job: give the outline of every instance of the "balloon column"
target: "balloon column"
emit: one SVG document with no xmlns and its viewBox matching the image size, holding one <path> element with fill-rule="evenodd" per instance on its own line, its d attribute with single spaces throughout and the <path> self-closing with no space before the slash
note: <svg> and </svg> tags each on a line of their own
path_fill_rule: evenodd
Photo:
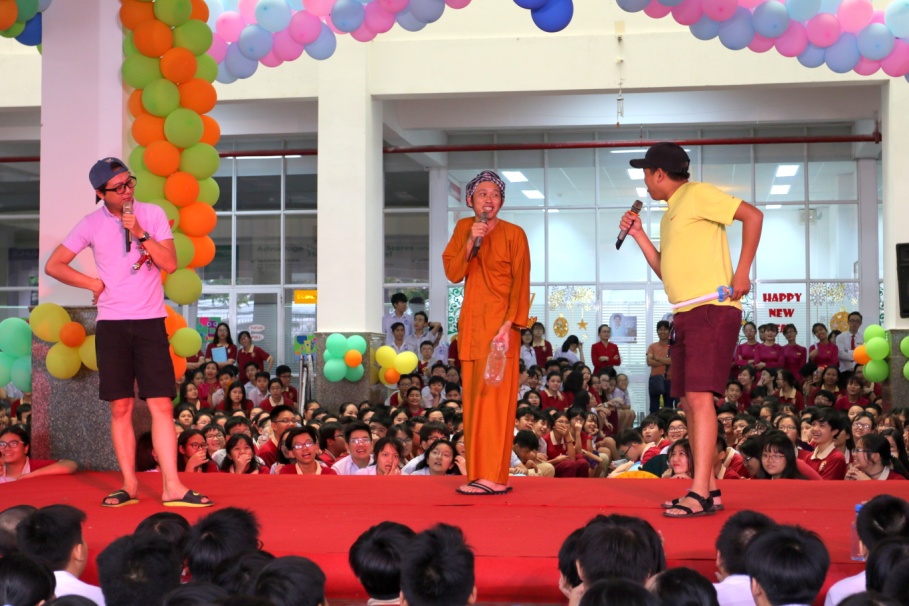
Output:
<svg viewBox="0 0 909 606">
<path fill-rule="evenodd" d="M 19 42 L 27 46 L 36 46 L 41 52 L 42 32 L 42 14 L 50 5 L 52 0 L 0 0 L 0 36 L 14 38 Z"/>
<path fill-rule="evenodd" d="M 853 358 L 859 364 L 863 365 L 863 373 L 866 379 L 872 382 L 880 382 L 886 380 L 889 375 L 889 365 L 886 359 L 890 354 L 891 349 L 886 331 L 879 325 L 869 325 L 864 332 L 864 344 L 857 347 L 853 351 Z"/>
<path fill-rule="evenodd" d="M 19 389 L 24 392 L 31 392 L 31 352 L 32 330 L 28 322 L 19 318 L 8 318 L 0 322 L 0 386 L 6 385 L 11 381 Z"/>
<path fill-rule="evenodd" d="M 397 383 L 401 376 L 413 372 L 416 368 L 419 360 L 415 353 L 408 351 L 398 353 L 391 347 L 386 345 L 379 348 L 376 352 L 376 361 L 380 366 L 378 377 L 381 382 L 388 387 L 393 387 Z"/>
<path fill-rule="evenodd" d="M 334 333 L 327 338 L 323 358 L 324 362 L 323 375 L 329 382 L 338 382 L 345 379 L 351 382 L 359 381 L 364 376 L 363 356 L 367 348 L 367 341 L 360 335 L 354 335 L 347 337 L 339 333 Z"/>
<path fill-rule="evenodd" d="M 530 10 L 532 20 L 538 28 L 546 32 L 552 33 L 563 30 L 570 22 L 573 16 L 573 0 L 514 0 L 519 7 Z"/>
<path fill-rule="evenodd" d="M 299 58 L 305 51 L 312 59 L 325 60 L 333 54 L 337 45 L 337 35 L 348 34 L 357 41 L 367 42 L 388 31 L 397 23 L 404 29 L 414 32 L 439 19 L 446 8 L 459 9 L 468 5 L 471 0 L 304 0 L 287 0 L 207 0 L 210 11 L 208 22 L 214 34 L 209 54 L 218 64 L 218 81 L 225 84 L 252 76 L 260 65 L 274 67 Z"/>
<path fill-rule="evenodd" d="M 165 329 L 170 343 L 170 353 L 175 373 L 175 378 L 179 379 L 186 372 L 187 362 L 186 358 L 195 355 L 200 352 L 202 345 L 202 337 L 198 332 L 188 327 L 185 318 L 171 307 L 166 305 Z"/>
<path fill-rule="evenodd" d="M 46 368 L 53 377 L 64 380 L 74 377 L 79 371 L 83 364 L 92 371 L 98 370 L 95 348 L 95 336 L 86 334 L 85 328 L 79 323 L 72 320 L 68 312 L 62 306 L 47 302 L 40 304 L 33 309 L 29 317 L 29 325 L 39 339 L 55 344 L 49 349 L 46 358 Z"/>
<path fill-rule="evenodd" d="M 718 38 L 723 45 L 732 50 L 749 49 L 760 54 L 774 48 L 784 57 L 795 57 L 804 66 L 814 68 L 826 64 L 829 69 L 837 73 L 853 72 L 866 76 L 874 74 L 880 70 L 892 77 L 906 76 L 909 72 L 909 0 L 894 0 L 883 10 L 875 9 L 870 0 L 789 0 L 785 3 L 778 0 L 617 0 L 618 5 L 627 12 L 642 12 L 653 18 L 661 18 L 671 14 L 675 21 L 688 27 L 694 36 L 702 40 Z"/>
</svg>

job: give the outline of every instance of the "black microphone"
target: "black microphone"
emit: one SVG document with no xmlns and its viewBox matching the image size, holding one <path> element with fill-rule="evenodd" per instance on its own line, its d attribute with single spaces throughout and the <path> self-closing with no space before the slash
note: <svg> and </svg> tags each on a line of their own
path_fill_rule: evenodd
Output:
<svg viewBox="0 0 909 606">
<path fill-rule="evenodd" d="M 468 258 L 468 262 L 469 261 L 476 257 L 480 248 L 483 238 L 479 236 L 475 241 L 473 248 Z M 483 223 L 486 224 L 488 220 L 487 214 L 484 210 L 481 214 L 478 220 Z"/>
<path fill-rule="evenodd" d="M 126 201 L 123 206 L 122 213 L 124 215 L 130 215 L 134 214 L 133 210 L 132 201 Z M 131 235 L 128 229 L 124 228 L 125 232 L 125 236 L 126 252 L 131 252 Z"/>
<path fill-rule="evenodd" d="M 620 231 L 617 237 L 616 244 L 616 249 L 619 250 L 623 243 L 628 232 L 628 228 Z M 643 205 L 640 200 L 636 200 L 633 204 L 630 210 L 636 215 L 639 215 L 641 209 Z"/>
</svg>

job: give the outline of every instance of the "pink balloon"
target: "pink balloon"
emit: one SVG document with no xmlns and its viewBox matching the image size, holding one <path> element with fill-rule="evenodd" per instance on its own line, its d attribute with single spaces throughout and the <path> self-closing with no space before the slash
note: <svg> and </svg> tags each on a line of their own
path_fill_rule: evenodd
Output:
<svg viewBox="0 0 909 606">
<path fill-rule="evenodd" d="M 699 21 L 703 14 L 703 7 L 702 0 L 682 0 L 684 1 L 672 8 L 672 15 L 675 21 L 682 25 L 689 26 Z"/>
<path fill-rule="evenodd" d="M 650 17 L 656 19 L 662 18 L 670 14 L 672 7 L 665 6 L 657 0 L 651 0 L 648 6 L 646 6 L 643 12 Z"/>
<path fill-rule="evenodd" d="M 450 8 L 455 9 L 455 10 L 464 8 L 470 4 L 471 0 L 446 0 L 446 5 Z"/>
<path fill-rule="evenodd" d="M 212 38 L 212 43 L 207 52 L 219 65 L 224 59 L 226 55 L 228 46 L 224 40 L 218 33 L 213 33 Z"/>
<path fill-rule="evenodd" d="M 389 31 L 395 24 L 395 16 L 383 9 L 381 5 L 377 2 L 372 2 L 366 5 L 365 10 L 364 25 L 374 32 L 379 33 L 384 33 Z"/>
<path fill-rule="evenodd" d="M 826 48 L 832 45 L 839 39 L 841 32 L 839 23 L 835 15 L 824 13 L 819 13 L 810 19 L 806 24 L 806 32 L 809 41 L 816 46 L 822 48 Z"/>
<path fill-rule="evenodd" d="M 285 62 L 294 60 L 300 57 L 304 50 L 304 45 L 297 42 L 292 38 L 288 30 L 284 30 L 274 34 L 274 40 L 271 52 L 274 53 L 275 57 Z"/>
<path fill-rule="evenodd" d="M 306 0 L 305 7 L 307 11 L 319 17 L 328 17 L 334 5 L 335 0 Z"/>
<path fill-rule="evenodd" d="M 881 68 L 886 74 L 892 77 L 899 77 L 909 73 L 909 44 L 897 38 L 892 52 L 880 62 Z"/>
<path fill-rule="evenodd" d="M 880 62 L 869 60 L 861 56 L 854 69 L 857 74 L 865 76 L 870 76 L 877 72 L 880 68 Z"/>
<path fill-rule="evenodd" d="M 766 0 L 739 0 L 738 5 L 744 8 L 749 9 L 753 9 L 764 2 Z"/>
<path fill-rule="evenodd" d="M 728 20 L 734 15 L 738 7 L 738 0 L 703 0 L 703 8 L 704 14 L 714 21 L 721 22 Z"/>
<path fill-rule="evenodd" d="M 258 0 L 239 0 L 239 4 L 238 9 L 241 15 L 247 23 L 252 24 L 258 23 L 257 22 L 255 11 Z"/>
<path fill-rule="evenodd" d="M 386 11 L 395 15 L 404 10 L 407 6 L 410 0 L 376 0 L 381 7 Z"/>
<path fill-rule="evenodd" d="M 377 34 L 364 25 L 362 25 L 353 32 L 350 33 L 351 37 L 358 41 L 363 42 L 368 42 L 375 38 Z"/>
<path fill-rule="evenodd" d="M 775 40 L 775 45 L 777 50 L 782 56 L 789 57 L 795 57 L 801 54 L 807 48 L 808 40 L 805 28 L 801 23 L 793 20 L 785 32 Z"/>
<path fill-rule="evenodd" d="M 230 43 L 238 41 L 241 32 L 247 24 L 239 13 L 231 11 L 227 11 L 219 15 L 216 21 L 216 31 L 224 41 Z"/>
<path fill-rule="evenodd" d="M 321 31 L 322 23 L 318 17 L 307 11 L 301 11 L 294 14 L 287 29 L 289 34 L 294 41 L 303 45 L 309 44 L 315 41 L 318 37 Z"/>
<path fill-rule="evenodd" d="M 260 63 L 268 67 L 276 67 L 282 64 L 284 62 L 276 57 L 273 50 L 266 55 L 260 59 Z"/>
<path fill-rule="evenodd" d="M 885 24 L 885 12 L 882 10 L 875 10 L 869 23 L 876 23 Z"/>
<path fill-rule="evenodd" d="M 869 24 L 874 12 L 874 6 L 867 0 L 842 0 L 836 14 L 843 32 L 854 33 L 858 32 Z"/>
<path fill-rule="evenodd" d="M 751 43 L 748 44 L 748 48 L 754 52 L 759 53 L 763 53 L 768 51 L 774 47 L 774 40 L 765 37 L 755 33 Z"/>
</svg>

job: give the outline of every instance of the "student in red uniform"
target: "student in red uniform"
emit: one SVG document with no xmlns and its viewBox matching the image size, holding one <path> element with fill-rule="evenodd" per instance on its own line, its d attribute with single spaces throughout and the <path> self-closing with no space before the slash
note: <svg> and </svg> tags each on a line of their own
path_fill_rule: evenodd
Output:
<svg viewBox="0 0 909 606">
<path fill-rule="evenodd" d="M 231 413 L 238 410 L 248 414 L 252 407 L 252 402 L 246 398 L 246 390 L 240 382 L 235 381 L 228 386 L 227 391 L 227 396 L 218 408 L 219 409 Z"/>
<path fill-rule="evenodd" d="M 232 339 L 230 333 L 230 327 L 225 323 L 219 323 L 216 328 L 215 334 L 206 349 L 206 359 L 210 361 L 214 361 L 214 357 L 213 350 L 221 347 L 225 348 L 226 360 L 216 362 L 219 368 L 229 365 L 236 365 L 237 361 L 237 348 Z"/>
<path fill-rule="evenodd" d="M 282 440 L 287 451 L 290 455 L 290 459 L 285 458 L 282 453 L 279 458 L 284 464 L 278 473 L 282 475 L 338 475 L 335 471 L 318 459 L 319 451 L 318 431 L 312 426 L 304 426 L 302 427 L 295 427 L 286 432 Z"/>
<path fill-rule="evenodd" d="M 846 473 L 845 480 L 906 480 L 909 473 L 897 458 L 892 457 L 889 443 L 887 439 L 879 434 L 869 433 L 858 438 L 856 448 L 853 452 L 854 459 Z"/>
<path fill-rule="evenodd" d="M 609 341 L 611 334 L 611 328 L 606 323 L 598 327 L 597 333 L 600 340 L 591 346 L 591 361 L 594 367 L 595 374 L 605 367 L 615 367 L 621 365 L 621 357 L 617 345 Z"/>
<path fill-rule="evenodd" d="M 63 459 L 58 461 L 34 459 L 29 458 L 30 442 L 29 432 L 22 426 L 11 426 L 4 429 L 0 435 L 0 480 L 0 484 L 50 475 L 65 475 L 74 473 L 77 469 L 77 464 L 72 461 Z"/>
<path fill-rule="evenodd" d="M 263 349 L 253 345 L 250 333 L 244 330 L 239 333 L 238 338 L 240 346 L 237 352 L 237 367 L 245 370 L 247 364 L 251 362 L 256 364 L 257 371 L 270 371 L 275 359 Z"/>
<path fill-rule="evenodd" d="M 812 452 L 801 451 L 799 457 L 804 461 L 825 480 L 840 480 L 844 479 L 847 468 L 845 457 L 837 449 L 836 441 L 838 436 L 845 431 L 845 424 L 844 415 L 832 408 L 825 407 L 816 409 L 811 418 L 812 441 L 816 449 Z"/>
<path fill-rule="evenodd" d="M 292 407 L 280 405 L 271 410 L 269 418 L 270 418 L 272 431 L 269 439 L 258 448 L 257 455 L 265 465 L 267 469 L 278 461 L 279 444 L 280 444 L 284 434 L 295 425 L 294 412 Z"/>
<path fill-rule="evenodd" d="M 786 403 L 795 405 L 800 412 L 805 406 L 803 394 L 798 390 L 796 376 L 787 368 L 778 369 L 776 380 L 777 389 L 774 393 L 781 403 Z"/>
<path fill-rule="evenodd" d="M 547 375 L 546 386 L 541 393 L 541 409 L 554 408 L 560 411 L 566 410 L 570 405 L 569 396 L 573 396 L 573 394 L 567 394 L 560 390 L 562 382 L 561 375 L 557 372 L 552 372 Z"/>
<path fill-rule="evenodd" d="M 553 349 L 551 343 L 545 339 L 545 326 L 540 322 L 535 322 L 530 329 L 533 337 L 531 344 L 534 350 L 536 357 L 536 364 L 541 367 L 545 367 L 546 362 L 553 358 Z"/>
<path fill-rule="evenodd" d="M 660 454 L 663 449 L 670 445 L 670 441 L 666 437 L 666 425 L 664 420 L 660 417 L 656 415 L 649 415 L 642 420 L 640 431 L 646 446 L 645 450 L 641 457 L 641 464 L 645 463 L 655 456 Z"/>
<path fill-rule="evenodd" d="M 807 361 L 807 350 L 796 342 L 798 332 L 794 324 L 789 323 L 783 328 L 783 334 L 788 343 L 783 347 L 783 367 L 791 372 L 793 376 L 798 377 L 800 369 L 804 366 Z"/>
<path fill-rule="evenodd" d="M 760 371 L 765 369 L 778 368 L 783 367 L 783 348 L 775 342 L 778 334 L 778 327 L 774 324 L 765 324 L 763 334 L 763 342 L 755 346 L 755 368 Z"/>
<path fill-rule="evenodd" d="M 738 381 L 741 385 L 742 392 L 737 403 L 739 410 L 745 410 L 751 403 L 751 392 L 755 385 L 757 374 L 753 366 L 748 365 L 742 368 L 739 372 L 737 377 Z"/>
<path fill-rule="evenodd" d="M 820 384 L 812 389 L 809 394 L 806 402 L 807 406 L 812 406 L 816 405 L 815 400 L 820 391 L 828 391 L 834 395 L 834 401 L 830 405 L 834 403 L 837 398 L 845 394 L 845 392 L 840 384 L 840 372 L 838 366 L 832 365 L 821 369 L 820 380 Z"/>
<path fill-rule="evenodd" d="M 177 461 L 177 467 L 179 472 L 204 472 L 208 471 L 208 466 L 211 460 L 208 454 L 206 442 L 205 438 L 202 432 L 196 429 L 189 429 L 180 434 L 177 445 L 178 454 Z"/>
<path fill-rule="evenodd" d="M 295 404 L 299 403 L 299 398 L 297 390 L 291 383 L 292 379 L 292 373 L 290 367 L 286 365 L 279 365 L 276 370 L 276 375 L 282 384 L 284 394 Z"/>
<path fill-rule="evenodd" d="M 551 432 L 545 436 L 547 462 L 555 466 L 555 477 L 589 477 L 589 466 L 585 460 L 575 458 L 581 444 L 581 434 L 583 427 L 583 421 L 576 421 L 572 426 L 565 411 L 561 411 L 554 416 L 553 428 Z"/>
<path fill-rule="evenodd" d="M 255 451 L 255 446 L 251 437 L 245 433 L 235 433 L 228 440 L 225 447 L 226 455 L 217 471 L 224 473 L 241 474 L 252 474 L 267 473 L 267 469 L 260 467 Z"/>
<path fill-rule="evenodd" d="M 846 385 L 845 394 L 837 399 L 834 405 L 835 409 L 842 412 L 846 412 L 853 406 L 858 406 L 867 407 L 870 401 L 862 395 L 863 381 L 859 378 L 855 376 L 851 376 L 847 381 Z"/>
<path fill-rule="evenodd" d="M 821 323 L 815 323 L 812 328 L 812 332 L 818 340 L 818 342 L 810 346 L 808 354 L 810 361 L 814 363 L 819 367 L 834 366 L 838 368 L 839 362 L 837 346 L 828 339 L 828 331 L 826 326 Z"/>
<path fill-rule="evenodd" d="M 756 340 L 757 326 L 752 322 L 748 321 L 743 325 L 742 330 L 746 340 L 736 346 L 733 363 L 733 376 L 737 376 L 741 369 L 747 366 L 753 366 L 755 362 L 754 349 L 760 343 Z"/>
</svg>

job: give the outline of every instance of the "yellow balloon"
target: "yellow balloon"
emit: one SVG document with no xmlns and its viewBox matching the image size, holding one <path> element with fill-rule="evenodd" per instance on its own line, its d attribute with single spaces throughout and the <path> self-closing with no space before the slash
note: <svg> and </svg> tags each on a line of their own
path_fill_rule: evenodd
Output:
<svg viewBox="0 0 909 606">
<path fill-rule="evenodd" d="M 409 351 L 405 351 L 398 354 L 397 355 L 394 361 L 394 368 L 402 375 L 411 373 L 417 366 L 418 362 L 418 358 L 415 353 Z"/>
<path fill-rule="evenodd" d="M 388 368 L 382 367 L 378 370 L 378 374 L 377 378 L 379 382 L 388 388 L 395 389 L 397 387 L 396 383 L 389 383 L 385 377 L 385 373 Z"/>
<path fill-rule="evenodd" d="M 44 341 L 51 342 L 57 342 L 60 338 L 60 331 L 63 325 L 71 322 L 71 318 L 67 311 L 61 306 L 55 303 L 46 302 L 40 304 L 33 309 L 29 317 L 29 323 L 33 332 L 36 336 Z"/>
<path fill-rule="evenodd" d="M 396 356 L 397 355 L 395 351 L 392 347 L 386 345 L 379 348 L 376 352 L 375 357 L 379 365 L 385 368 L 389 368 L 393 367 Z"/>
<path fill-rule="evenodd" d="M 82 363 L 80 358 L 78 349 L 69 347 L 61 343 L 58 343 L 51 347 L 47 354 L 46 365 L 49 373 L 56 378 L 63 380 L 69 379 L 76 375 L 81 367 Z"/>
<path fill-rule="evenodd" d="M 79 348 L 79 356 L 83 365 L 93 371 L 97 371 L 98 369 L 97 358 L 95 346 L 95 335 L 88 335 L 83 343 Z"/>
</svg>

